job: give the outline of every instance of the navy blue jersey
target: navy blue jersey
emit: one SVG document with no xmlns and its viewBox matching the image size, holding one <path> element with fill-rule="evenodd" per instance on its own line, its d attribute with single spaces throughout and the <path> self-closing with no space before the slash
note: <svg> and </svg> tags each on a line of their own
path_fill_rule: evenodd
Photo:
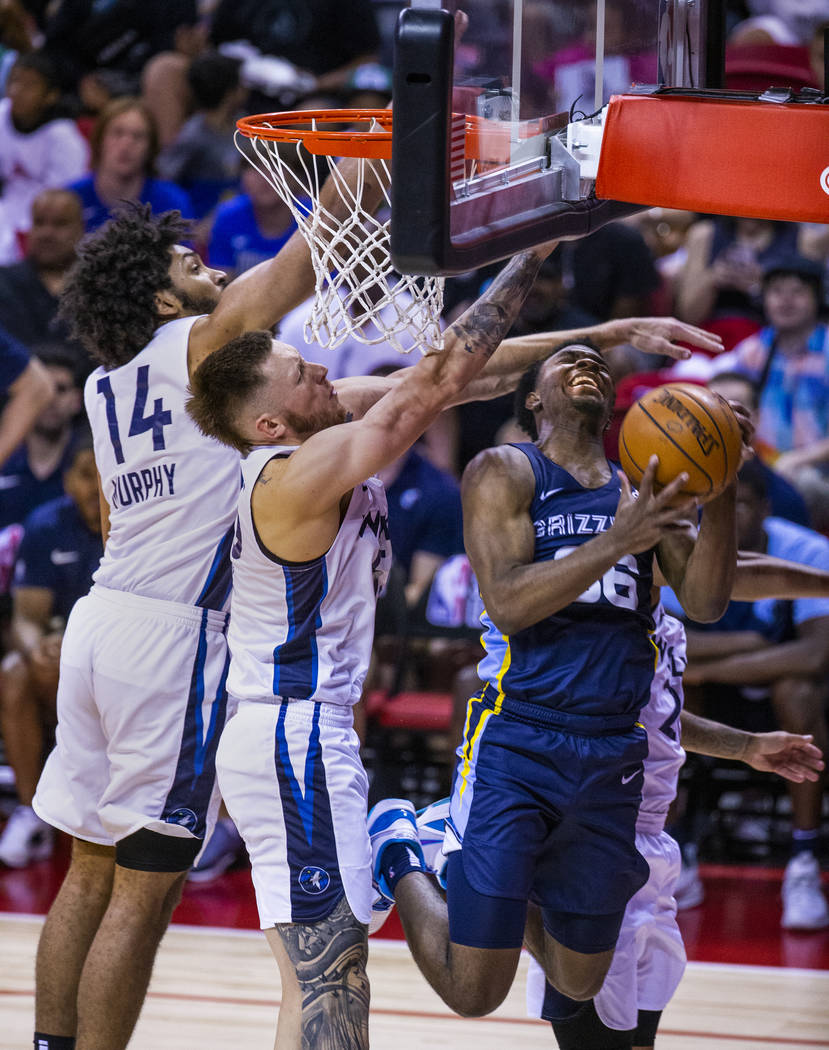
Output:
<svg viewBox="0 0 829 1050">
<path fill-rule="evenodd" d="M 482 619 L 485 629 L 482 640 L 487 654 L 477 670 L 487 684 L 487 697 L 497 709 L 514 710 L 517 715 L 536 715 L 565 729 L 581 732 L 603 732 L 630 726 L 647 701 L 657 653 L 650 637 L 653 627 L 650 605 L 653 550 L 636 555 L 628 554 L 569 605 L 536 624 L 508 636 L 501 633 L 484 612 Z M 532 444 L 516 444 L 529 460 L 535 477 L 535 492 L 530 508 L 535 534 L 534 562 L 565 557 L 577 547 L 611 528 L 620 496 L 620 483 L 615 471 L 608 482 L 595 490 L 583 487 L 564 469 L 551 461 Z"/>
<path fill-rule="evenodd" d="M 90 530 L 82 520 L 75 504 L 69 496 L 64 495 L 37 508 L 25 521 L 23 538 L 17 556 L 14 573 L 13 588 L 28 587 L 48 589 L 54 593 L 53 615 L 66 619 L 76 601 L 88 592 L 92 583 L 92 574 L 97 569 L 103 550 L 101 535 Z"/>
</svg>

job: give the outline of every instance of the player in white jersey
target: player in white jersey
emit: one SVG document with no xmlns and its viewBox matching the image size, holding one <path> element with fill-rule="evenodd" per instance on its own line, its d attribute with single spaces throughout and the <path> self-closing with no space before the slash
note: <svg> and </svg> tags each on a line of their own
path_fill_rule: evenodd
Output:
<svg viewBox="0 0 829 1050">
<path fill-rule="evenodd" d="M 210 269 L 182 242 L 188 228 L 176 211 L 153 218 L 149 208 L 136 205 L 84 242 L 62 298 L 62 314 L 101 367 L 91 375 L 84 390 L 100 477 L 105 553 L 91 592 L 77 604 L 70 617 L 62 647 L 56 746 L 46 765 L 34 803 L 42 818 L 73 835 L 72 862 L 40 937 L 36 975 L 36 1046 L 41 1050 L 126 1047 L 143 1001 L 154 955 L 188 871 L 203 842 L 215 808 L 215 751 L 225 718 L 228 657 L 225 637 L 230 580 L 229 549 L 240 475 L 238 454 L 200 435 L 184 410 L 185 393 L 194 370 L 217 348 L 244 331 L 269 327 L 311 292 L 314 280 L 306 245 L 297 234 L 277 256 L 228 285 L 224 273 Z"/>
<path fill-rule="evenodd" d="M 204 432 L 248 454 L 233 551 L 230 694 L 236 709 L 224 731 L 217 761 L 223 798 L 247 845 L 251 857 L 261 923 L 281 970 L 283 998 L 276 1043 L 279 1050 L 334 1046 L 341 1050 L 364 1050 L 368 1045 L 367 929 L 373 896 L 370 849 L 365 819 L 368 788 L 350 710 L 360 695 L 372 643 L 375 593 L 389 566 L 385 496 L 372 474 L 401 455 L 483 367 L 511 325 L 551 244 L 525 252 L 513 259 L 479 299 L 446 333 L 444 351 L 427 355 L 402 375 L 360 421 L 349 423 L 323 367 L 303 360 L 297 351 L 262 331 L 239 338 L 207 360 L 193 377 L 189 409 Z M 415 835 L 411 865 L 423 864 Z"/>
</svg>

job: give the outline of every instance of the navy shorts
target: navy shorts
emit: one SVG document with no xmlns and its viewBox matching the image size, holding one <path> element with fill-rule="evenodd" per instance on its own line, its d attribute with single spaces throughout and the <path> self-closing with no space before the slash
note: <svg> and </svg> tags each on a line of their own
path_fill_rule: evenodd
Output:
<svg viewBox="0 0 829 1050">
<path fill-rule="evenodd" d="M 466 728 L 455 776 L 450 809 L 450 831 L 459 843 L 464 878 L 449 879 L 448 894 L 451 941 L 469 946 L 506 948 L 521 945 L 522 915 L 528 899 L 541 907 L 546 930 L 559 942 L 574 951 L 597 953 L 613 948 L 627 902 L 647 880 L 649 867 L 635 847 L 635 825 L 641 798 L 647 738 L 642 726 L 603 735 L 578 734 L 517 718 L 476 697 L 470 701 Z M 492 907 L 468 907 L 476 894 L 501 900 Z"/>
</svg>

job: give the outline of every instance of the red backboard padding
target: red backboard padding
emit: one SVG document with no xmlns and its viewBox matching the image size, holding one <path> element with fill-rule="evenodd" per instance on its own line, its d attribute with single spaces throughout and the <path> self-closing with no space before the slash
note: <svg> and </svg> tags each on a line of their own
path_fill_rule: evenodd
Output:
<svg viewBox="0 0 829 1050">
<path fill-rule="evenodd" d="M 609 103 L 596 184 L 598 198 L 726 215 L 796 221 L 829 222 L 829 105 L 785 104 L 658 96 L 614 96 Z"/>
</svg>

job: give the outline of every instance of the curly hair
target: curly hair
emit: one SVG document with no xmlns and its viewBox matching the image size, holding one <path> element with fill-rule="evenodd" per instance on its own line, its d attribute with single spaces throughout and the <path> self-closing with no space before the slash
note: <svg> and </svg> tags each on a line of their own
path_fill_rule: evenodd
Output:
<svg viewBox="0 0 829 1050">
<path fill-rule="evenodd" d="M 73 338 L 80 341 L 93 358 L 109 369 L 125 364 L 134 358 L 149 341 L 159 322 L 154 300 L 155 294 L 173 286 L 169 273 L 172 247 L 183 239 L 190 227 L 178 211 L 168 211 L 154 217 L 150 206 L 126 202 L 117 216 L 81 242 L 78 249 L 78 258 L 69 275 L 60 300 L 59 316 L 69 327 Z"/>
<path fill-rule="evenodd" d="M 273 338 L 270 332 L 254 330 L 246 333 L 232 340 L 208 356 L 195 371 L 191 379 L 189 397 L 184 406 L 202 433 L 246 455 L 253 445 L 237 429 L 236 418 L 240 410 L 263 384 L 262 366 L 272 352 Z"/>
</svg>

